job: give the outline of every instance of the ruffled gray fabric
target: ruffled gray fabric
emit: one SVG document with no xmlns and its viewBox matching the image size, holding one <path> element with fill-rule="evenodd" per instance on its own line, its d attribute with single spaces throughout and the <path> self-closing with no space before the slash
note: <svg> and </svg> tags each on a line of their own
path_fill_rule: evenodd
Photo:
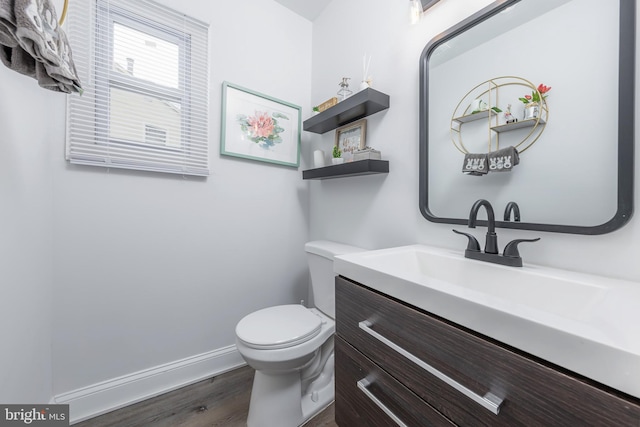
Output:
<svg viewBox="0 0 640 427">
<path fill-rule="evenodd" d="M 82 89 L 72 57 L 72 53 L 65 33 L 59 26 L 55 10 L 50 0 L 0 0 L 0 59 L 7 67 L 25 75 L 35 78 L 41 87 L 56 91 L 68 93 L 77 92 L 82 93 Z"/>
</svg>

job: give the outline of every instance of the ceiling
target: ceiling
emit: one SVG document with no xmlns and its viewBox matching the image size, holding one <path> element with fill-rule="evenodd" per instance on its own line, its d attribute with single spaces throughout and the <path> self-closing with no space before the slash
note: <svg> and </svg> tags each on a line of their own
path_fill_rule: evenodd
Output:
<svg viewBox="0 0 640 427">
<path fill-rule="evenodd" d="M 274 0 L 277 2 L 291 10 L 297 14 L 313 22 L 322 12 L 332 0 Z"/>
</svg>

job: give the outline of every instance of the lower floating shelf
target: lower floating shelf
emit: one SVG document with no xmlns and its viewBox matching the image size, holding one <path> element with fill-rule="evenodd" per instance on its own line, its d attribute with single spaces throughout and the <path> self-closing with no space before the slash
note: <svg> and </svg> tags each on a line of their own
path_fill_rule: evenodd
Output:
<svg viewBox="0 0 640 427">
<path fill-rule="evenodd" d="M 386 160 L 379 160 L 367 159 L 322 167 L 303 171 L 303 179 L 330 179 L 351 176 L 375 174 L 385 173 L 389 173 L 389 162 Z"/>
</svg>

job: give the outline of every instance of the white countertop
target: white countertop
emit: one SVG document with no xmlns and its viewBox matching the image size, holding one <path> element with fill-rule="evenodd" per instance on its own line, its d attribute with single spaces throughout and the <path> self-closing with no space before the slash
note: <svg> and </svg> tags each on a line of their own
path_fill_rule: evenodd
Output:
<svg viewBox="0 0 640 427">
<path fill-rule="evenodd" d="M 403 247 L 377 250 L 337 256 L 334 262 L 334 269 L 336 273 L 410 304 L 618 390 L 640 398 L 640 283 L 632 282 L 527 264 L 520 268 L 503 266 L 464 258 L 462 252 L 421 245 L 412 245 Z"/>
</svg>

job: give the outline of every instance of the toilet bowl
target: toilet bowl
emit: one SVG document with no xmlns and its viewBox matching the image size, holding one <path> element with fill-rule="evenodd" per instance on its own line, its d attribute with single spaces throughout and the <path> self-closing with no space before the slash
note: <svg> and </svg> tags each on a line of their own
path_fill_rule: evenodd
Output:
<svg viewBox="0 0 640 427">
<path fill-rule="evenodd" d="M 314 241 L 304 245 L 308 256 L 314 302 L 314 307 L 308 308 L 298 304 L 281 305 L 262 309 L 247 315 L 236 325 L 236 347 L 248 365 L 255 369 L 247 427 L 270 427 L 276 425 L 280 427 L 299 426 L 331 403 L 334 398 L 334 382 L 333 335 L 335 331 L 335 302 L 333 260 L 335 255 L 364 251 L 360 248 L 327 241 Z"/>
</svg>

